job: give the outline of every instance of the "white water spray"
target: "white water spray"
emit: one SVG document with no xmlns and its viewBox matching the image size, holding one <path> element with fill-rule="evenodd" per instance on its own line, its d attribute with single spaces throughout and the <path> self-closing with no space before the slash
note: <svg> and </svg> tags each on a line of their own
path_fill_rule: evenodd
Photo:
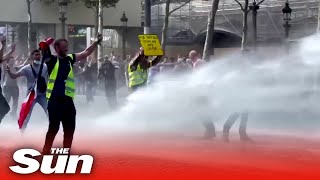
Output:
<svg viewBox="0 0 320 180">
<path fill-rule="evenodd" d="M 76 135 L 95 136 L 103 136 L 109 133 L 140 132 L 160 132 L 164 133 L 175 132 L 187 135 L 191 134 L 201 136 L 203 132 L 202 120 L 209 117 L 216 124 L 217 130 L 221 131 L 223 123 L 231 113 L 249 111 L 248 132 L 264 132 L 273 133 L 278 132 L 300 134 L 307 136 L 313 136 L 319 131 L 320 123 L 319 103 L 320 99 L 320 37 L 312 36 L 301 41 L 299 48 L 288 56 L 284 56 L 276 59 L 272 56 L 272 52 L 266 52 L 265 56 L 269 56 L 268 61 L 260 62 L 259 57 L 251 58 L 235 55 L 214 61 L 198 72 L 191 74 L 176 76 L 163 75 L 158 78 L 159 83 L 155 84 L 129 96 L 126 104 L 114 112 L 99 116 L 97 112 L 107 108 L 107 101 L 104 106 L 78 104 L 77 128 Z M 43 127 L 44 123 L 37 125 L 32 122 L 29 128 L 28 136 L 39 136 L 43 137 L 47 127 Z M 1 129 L 0 136 L 5 137 L 13 136 L 20 137 L 17 130 L 13 131 L 14 126 L 3 123 Z M 82 113 L 90 108 L 90 114 Z M 37 119 L 36 115 L 32 116 Z"/>
</svg>

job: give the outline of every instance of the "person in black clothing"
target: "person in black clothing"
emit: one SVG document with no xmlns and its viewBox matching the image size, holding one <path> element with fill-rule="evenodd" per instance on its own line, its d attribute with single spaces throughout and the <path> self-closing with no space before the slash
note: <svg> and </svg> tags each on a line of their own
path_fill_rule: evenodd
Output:
<svg viewBox="0 0 320 180">
<path fill-rule="evenodd" d="M 1 83 L 2 67 L 1 69 L 2 63 L 3 61 L 7 61 L 8 59 L 15 50 L 15 45 L 14 43 L 11 47 L 11 51 L 8 54 L 4 55 L 3 56 L 4 49 L 6 45 L 6 41 L 5 37 L 0 37 L 0 123 L 1 123 L 5 115 L 10 111 L 10 107 L 2 93 Z"/>
<path fill-rule="evenodd" d="M 15 79 L 11 78 L 7 72 L 2 73 L 4 74 L 3 79 L 4 77 L 3 94 L 9 104 L 12 99 L 11 116 L 15 118 L 17 115 L 18 103 L 20 90 L 19 89 L 18 83 L 17 79 Z M 11 56 L 8 61 L 7 64 L 7 68 L 14 72 L 18 72 L 23 66 L 24 65 L 20 66 L 16 65 L 15 64 L 16 59 Z M 3 71 L 5 71 L 5 67 L 3 67 Z"/>
<path fill-rule="evenodd" d="M 109 105 L 111 108 L 115 108 L 117 105 L 117 96 L 116 89 L 117 87 L 115 73 L 116 68 L 114 64 L 107 59 L 106 58 L 104 62 L 101 66 L 99 70 L 98 80 L 106 82 L 105 83 L 105 91 L 106 95 Z"/>
<path fill-rule="evenodd" d="M 76 75 L 82 77 L 85 83 L 85 91 L 87 103 L 89 104 L 89 103 L 94 101 L 94 92 L 93 92 L 95 77 L 93 71 L 95 71 L 94 67 L 90 67 L 91 63 L 87 63 L 83 69 L 84 70 Z"/>
<path fill-rule="evenodd" d="M 55 41 L 54 46 L 57 56 L 50 55 L 46 62 L 49 76 L 53 71 L 56 64 L 59 60 L 59 68 L 56 79 L 54 83 L 54 87 L 48 100 L 49 125 L 45 140 L 45 143 L 43 149 L 43 154 L 49 154 L 54 140 L 56 135 L 59 131 L 60 123 L 61 122 L 63 127 L 64 133 L 63 148 L 71 148 L 76 124 L 76 110 L 74 105 L 73 98 L 66 95 L 67 91 L 66 90 L 66 82 L 69 73 L 73 65 L 76 61 L 80 61 L 85 60 L 88 56 L 92 54 L 102 40 L 102 35 L 98 33 L 97 41 L 92 44 L 82 52 L 68 55 L 68 41 L 65 39 L 59 39 Z M 50 54 L 50 50 L 43 51 L 44 55 Z"/>
<path fill-rule="evenodd" d="M 90 98 L 91 98 L 93 102 L 94 100 L 94 95 L 96 95 L 96 91 L 98 82 L 98 65 L 96 61 L 94 60 L 92 60 L 89 65 L 89 69 L 88 80 L 91 82 L 87 85 L 89 86 L 89 90 L 88 93 L 90 93 Z"/>
</svg>

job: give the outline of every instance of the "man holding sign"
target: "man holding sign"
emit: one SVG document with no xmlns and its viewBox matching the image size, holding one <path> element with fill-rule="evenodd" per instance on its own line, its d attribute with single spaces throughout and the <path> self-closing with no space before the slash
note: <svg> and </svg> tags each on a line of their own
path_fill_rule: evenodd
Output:
<svg viewBox="0 0 320 180">
<path fill-rule="evenodd" d="M 139 40 L 141 45 L 144 49 L 144 54 L 147 56 L 157 56 L 161 55 L 161 57 L 164 53 L 161 47 L 160 42 L 157 35 L 139 35 Z"/>
<path fill-rule="evenodd" d="M 163 51 L 161 48 L 161 46 L 157 35 L 139 35 L 139 37 L 138 37 L 142 47 L 141 46 L 140 50 L 130 62 L 128 66 L 129 86 L 129 88 L 133 91 L 134 91 L 147 84 L 148 76 L 148 69 L 158 64 L 161 60 L 163 56 Z M 148 60 L 149 56 L 156 56 L 150 61 Z"/>
<path fill-rule="evenodd" d="M 148 76 L 148 72 L 147 70 L 151 67 L 156 65 L 161 61 L 162 57 L 162 55 L 157 56 L 150 61 L 148 59 L 148 55 L 145 54 L 144 48 L 140 48 L 140 50 L 131 61 L 129 64 L 128 68 L 129 82 L 129 88 L 133 91 L 134 91 L 142 87 L 147 84 Z"/>
</svg>

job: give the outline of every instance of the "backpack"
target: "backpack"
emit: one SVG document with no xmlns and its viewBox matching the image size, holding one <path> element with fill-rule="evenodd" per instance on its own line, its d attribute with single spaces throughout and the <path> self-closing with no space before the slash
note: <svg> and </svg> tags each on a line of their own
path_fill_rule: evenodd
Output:
<svg viewBox="0 0 320 180">
<path fill-rule="evenodd" d="M 47 89 L 47 85 L 44 77 L 40 75 L 37 79 L 37 75 L 32 65 L 30 65 L 34 76 L 37 80 L 37 88 L 38 92 L 43 93 L 45 93 Z"/>
</svg>

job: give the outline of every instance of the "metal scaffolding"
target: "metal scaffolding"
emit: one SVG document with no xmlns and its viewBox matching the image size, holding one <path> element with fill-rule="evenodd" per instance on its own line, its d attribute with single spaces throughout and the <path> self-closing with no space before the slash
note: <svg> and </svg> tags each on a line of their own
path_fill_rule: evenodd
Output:
<svg viewBox="0 0 320 180">
<path fill-rule="evenodd" d="M 206 30 L 208 12 L 211 10 L 211 0 L 207 1 L 199 0 L 194 0 L 172 14 L 169 19 L 168 38 L 172 40 L 187 39 L 195 38 L 197 35 Z M 291 24 L 290 39 L 296 39 L 304 37 L 314 33 L 316 30 L 318 19 L 319 0 L 289 0 L 290 6 L 293 10 Z M 285 3 L 285 0 L 265 0 L 260 6 L 258 13 L 258 40 L 263 41 L 271 39 L 282 39 L 284 35 L 283 24 L 283 18 L 282 9 Z M 240 35 L 242 30 L 242 12 L 239 5 L 233 0 L 221 0 L 220 3 L 216 19 L 216 28 L 228 31 Z M 152 9 L 152 26 L 153 32 L 161 35 L 161 31 L 163 24 L 163 20 L 165 16 L 165 0 L 155 0 Z M 170 7 L 171 10 L 186 2 L 186 0 L 172 0 L 173 2 Z M 251 19 L 249 18 L 249 32 L 250 34 Z M 253 0 L 249 0 L 250 6 Z M 240 0 L 241 4 L 245 1 Z M 184 38 L 180 36 L 185 36 Z"/>
</svg>

